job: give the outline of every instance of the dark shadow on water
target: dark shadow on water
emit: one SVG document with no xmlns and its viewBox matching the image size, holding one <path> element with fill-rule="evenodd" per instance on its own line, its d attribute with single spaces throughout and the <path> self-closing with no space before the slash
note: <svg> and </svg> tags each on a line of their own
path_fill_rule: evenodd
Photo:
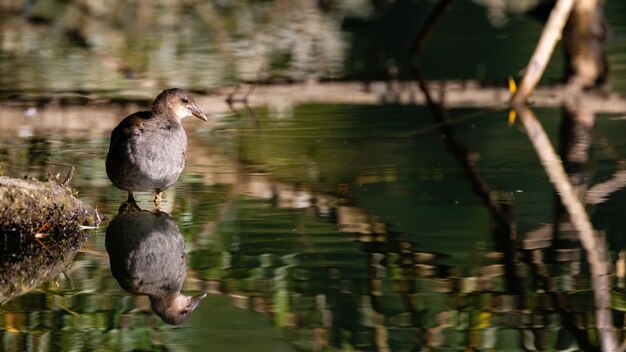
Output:
<svg viewBox="0 0 626 352">
<path fill-rule="evenodd" d="M 167 213 L 156 210 L 152 211 L 141 210 L 135 203 L 122 203 L 119 213 L 110 223 L 106 231 L 106 248 L 109 255 L 110 267 L 113 275 L 123 289 L 133 294 L 149 296 L 152 309 L 164 322 L 175 325 L 183 323 L 206 295 L 188 296 L 181 293 L 181 289 L 186 276 L 186 265 L 184 240 L 177 224 Z"/>
<path fill-rule="evenodd" d="M 0 231 L 0 306 L 14 298 L 27 293 L 42 284 L 56 277 L 70 267 L 76 254 L 85 242 L 89 236 L 86 231 L 68 231 L 51 233 L 45 232 L 35 234 Z"/>
</svg>

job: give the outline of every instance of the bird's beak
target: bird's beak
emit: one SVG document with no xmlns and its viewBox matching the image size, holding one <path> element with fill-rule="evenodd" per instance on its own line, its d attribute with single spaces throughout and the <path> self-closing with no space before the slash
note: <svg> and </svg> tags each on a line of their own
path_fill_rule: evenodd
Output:
<svg viewBox="0 0 626 352">
<path fill-rule="evenodd" d="M 207 295 L 207 293 L 203 293 L 203 294 L 198 295 L 191 298 L 190 302 L 190 306 L 193 311 Z"/>
<path fill-rule="evenodd" d="M 197 106 L 198 105 L 193 104 L 193 105 L 190 109 L 192 115 L 204 121 L 208 121 L 207 117 L 205 115 Z"/>
</svg>

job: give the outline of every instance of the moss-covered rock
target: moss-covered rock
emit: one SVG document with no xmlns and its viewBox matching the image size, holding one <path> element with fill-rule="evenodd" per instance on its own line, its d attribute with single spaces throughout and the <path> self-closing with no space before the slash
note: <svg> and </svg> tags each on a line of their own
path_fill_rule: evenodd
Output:
<svg viewBox="0 0 626 352">
<path fill-rule="evenodd" d="M 44 182 L 35 180 L 16 179 L 0 175 L 0 234 L 16 234 L 24 236 L 33 235 L 43 231 L 51 233 L 64 230 L 78 229 L 82 226 L 99 226 L 100 219 L 96 210 L 76 197 L 75 192 L 65 184 L 58 183 L 54 180 Z"/>
</svg>

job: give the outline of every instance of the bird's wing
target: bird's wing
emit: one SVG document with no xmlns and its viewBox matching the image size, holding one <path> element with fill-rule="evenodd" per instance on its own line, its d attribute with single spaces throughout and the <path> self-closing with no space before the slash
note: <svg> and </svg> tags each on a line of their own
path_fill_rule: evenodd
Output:
<svg viewBox="0 0 626 352">
<path fill-rule="evenodd" d="M 150 112 L 146 111 L 139 111 L 128 116 L 119 123 L 113 130 L 111 134 L 110 148 L 109 152 L 113 152 L 113 148 L 123 146 L 132 138 L 140 133 L 140 122 L 150 117 Z"/>
</svg>

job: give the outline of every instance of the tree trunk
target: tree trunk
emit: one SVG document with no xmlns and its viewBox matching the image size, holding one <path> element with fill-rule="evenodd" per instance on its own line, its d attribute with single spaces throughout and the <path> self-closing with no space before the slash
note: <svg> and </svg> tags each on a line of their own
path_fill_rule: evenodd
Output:
<svg viewBox="0 0 626 352">
<path fill-rule="evenodd" d="M 608 63 L 603 48 L 603 44 L 606 30 L 603 19 L 603 0 L 578 0 L 575 4 L 563 33 L 563 40 L 566 63 L 566 72 L 569 83 L 582 89 L 601 88 L 607 88 L 608 82 Z"/>
</svg>

